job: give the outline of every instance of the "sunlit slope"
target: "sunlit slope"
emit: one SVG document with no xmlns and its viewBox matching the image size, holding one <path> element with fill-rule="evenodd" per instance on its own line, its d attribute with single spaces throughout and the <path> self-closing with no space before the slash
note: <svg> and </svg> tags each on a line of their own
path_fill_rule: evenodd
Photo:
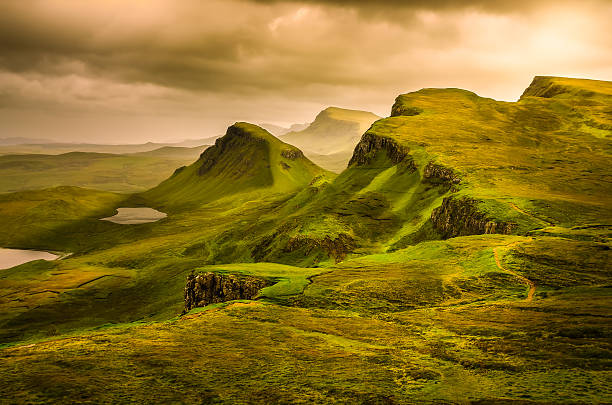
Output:
<svg viewBox="0 0 612 405">
<path fill-rule="evenodd" d="M 0 273 L 0 317 L 1 395 L 25 402 L 64 402 L 76 399 L 119 402 L 128 397 L 135 401 L 195 402 L 482 403 L 610 403 L 610 259 L 609 168 L 602 163 L 609 158 L 609 83 L 539 77 L 518 103 L 498 102 L 458 89 L 426 89 L 399 97 L 391 118 L 376 122 L 362 137 L 353 154 L 348 169 L 335 178 L 311 172 L 296 150 L 248 124 L 236 124 L 211 152 L 152 191 L 125 201 L 110 192 L 97 195 L 77 189 L 0 197 L 0 211 L 11 217 L 11 241 L 22 222 L 27 238 L 39 238 L 39 247 L 66 246 L 76 255 L 54 262 L 32 262 Z M 256 300 L 227 302 L 194 309 L 180 319 L 186 280 L 191 271 L 254 276 L 278 283 L 264 288 Z M 128 226 L 97 221 L 105 208 L 138 203 L 167 206 L 168 217 L 156 223 Z M 36 219 L 54 229 L 52 234 L 34 226 Z M 299 169 L 290 177 L 282 163 Z"/>
<path fill-rule="evenodd" d="M 282 140 L 300 148 L 311 159 L 316 163 L 329 170 L 340 172 L 346 167 L 350 154 L 362 135 L 374 121 L 381 118 L 374 114 L 364 111 L 344 109 L 335 107 L 329 107 L 319 113 L 313 122 L 306 128 L 300 131 L 292 132 L 282 136 Z M 332 154 L 331 158 L 325 157 Z"/>
<path fill-rule="evenodd" d="M 226 135 L 216 141 L 215 145 L 207 149 L 196 162 L 189 166 L 178 169 L 174 175 L 143 195 L 147 199 L 153 200 L 162 206 L 175 207 L 206 203 L 224 197 L 236 194 L 257 191 L 268 193 L 277 193 L 294 192 L 305 186 L 316 176 L 326 172 L 306 158 L 300 150 L 279 140 L 263 129 L 255 125 L 241 122 L 229 127 Z"/>
<path fill-rule="evenodd" d="M 356 147 L 348 169 L 333 181 L 313 184 L 288 207 L 284 224 L 280 228 L 286 239 L 276 237 L 273 243 L 286 259 L 287 247 L 315 239 L 327 239 L 333 242 L 326 251 L 338 261 L 350 253 L 394 250 L 424 240 L 485 233 L 524 234 L 538 230 L 553 232 L 577 226 L 595 227 L 611 223 L 612 181 L 609 165 L 611 156 L 610 130 L 606 123 L 611 111 L 610 82 L 562 79 L 553 98 L 530 96 L 533 87 L 541 88 L 543 82 L 557 83 L 555 78 L 537 78 L 521 99 L 514 103 L 494 101 L 460 89 L 426 89 L 399 96 L 393 108 L 392 117 L 375 122 Z M 268 248 L 265 260 L 285 260 Z M 601 88 L 598 92 L 586 89 Z"/>
<path fill-rule="evenodd" d="M 573 225 L 589 223 L 609 223 L 612 191 L 612 174 L 608 167 L 612 156 L 611 127 L 612 105 L 611 82 L 574 79 L 537 77 L 517 103 L 506 103 L 483 98 L 464 90 L 450 89 L 442 90 L 426 89 L 398 97 L 392 111 L 393 117 L 377 123 L 370 132 L 376 135 L 391 138 L 415 156 L 425 153 L 431 159 L 456 171 L 461 178 L 460 193 L 504 203 L 497 208 L 497 216 L 510 216 L 511 203 L 539 218 L 542 223 Z M 554 93 L 543 91 L 543 87 L 553 89 Z"/>
</svg>

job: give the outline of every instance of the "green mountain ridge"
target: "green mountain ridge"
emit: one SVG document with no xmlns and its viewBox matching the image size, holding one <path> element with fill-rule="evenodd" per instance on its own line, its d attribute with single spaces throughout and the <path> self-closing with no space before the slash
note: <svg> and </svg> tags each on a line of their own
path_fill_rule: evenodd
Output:
<svg viewBox="0 0 612 405">
<path fill-rule="evenodd" d="M 610 342 L 612 205 L 611 140 L 612 82 L 537 76 L 518 102 L 501 102 L 459 89 L 424 89 L 396 97 L 390 116 L 368 125 L 355 147 L 345 170 L 335 177 L 311 162 L 297 149 L 252 124 L 236 123 L 193 163 L 150 190 L 133 196 L 66 188 L 0 195 L 0 213 L 6 222 L 0 233 L 1 245 L 73 252 L 73 256 L 54 262 L 33 262 L 0 272 L 0 377 L 0 395 L 32 402 L 60 402 L 77 398 L 107 402 L 136 401 L 246 403 L 605 403 L 609 402 Z M 117 207 L 150 206 L 167 212 L 169 216 L 156 223 L 128 226 L 98 220 Z M 265 284 L 257 297 L 242 290 Z"/>
<path fill-rule="evenodd" d="M 226 135 L 218 139 L 213 146 L 205 150 L 197 161 L 189 166 L 177 169 L 173 176 L 142 195 L 146 199 L 151 199 L 167 207 L 191 203 L 200 204 L 214 200 L 224 196 L 263 189 L 267 192 L 283 193 L 297 190 L 307 185 L 316 176 L 325 174 L 325 171 L 306 158 L 300 150 L 281 141 L 265 130 L 255 125 L 246 123 L 236 123 L 228 128 Z"/>
</svg>

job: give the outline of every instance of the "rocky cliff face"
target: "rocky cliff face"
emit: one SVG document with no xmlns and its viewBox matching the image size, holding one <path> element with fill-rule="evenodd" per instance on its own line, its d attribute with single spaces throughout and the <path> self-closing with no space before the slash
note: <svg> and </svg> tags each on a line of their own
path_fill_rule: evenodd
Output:
<svg viewBox="0 0 612 405">
<path fill-rule="evenodd" d="M 223 274 L 208 272 L 201 274 L 188 276 L 184 294 L 185 312 L 197 307 L 203 307 L 212 303 L 217 303 L 241 299 L 254 299 L 262 288 L 274 284 L 267 280 L 249 276 L 241 277 L 231 274 Z"/>
<path fill-rule="evenodd" d="M 319 249 L 325 252 L 327 256 L 334 259 L 336 263 L 341 261 L 355 248 L 355 244 L 352 238 L 345 234 L 340 234 L 335 238 L 333 239 L 328 236 L 322 239 L 308 237 L 304 235 L 300 235 L 290 238 L 284 250 L 286 252 L 291 252 L 303 249 L 308 256 L 313 251 Z"/>
<path fill-rule="evenodd" d="M 403 162 L 416 169 L 416 167 L 410 155 L 408 154 L 409 149 L 399 144 L 390 138 L 380 136 L 366 132 L 362 137 L 360 141 L 355 148 L 353 155 L 349 163 L 349 166 L 363 166 L 372 162 L 377 152 L 383 149 L 393 164 L 397 164 Z"/>
<path fill-rule="evenodd" d="M 430 183 L 439 184 L 455 185 L 461 183 L 461 178 L 453 170 L 440 165 L 436 164 L 432 161 L 427 164 L 424 169 L 423 174 L 423 178 Z"/>
<path fill-rule="evenodd" d="M 435 229 L 445 238 L 450 238 L 459 236 L 496 233 L 501 234 L 511 234 L 514 229 L 516 229 L 516 224 L 507 222 L 503 222 L 490 219 L 483 213 L 478 210 L 477 201 L 475 200 L 463 197 L 462 198 L 446 197 L 441 206 L 433 210 L 431 216 L 431 220 Z"/>
</svg>

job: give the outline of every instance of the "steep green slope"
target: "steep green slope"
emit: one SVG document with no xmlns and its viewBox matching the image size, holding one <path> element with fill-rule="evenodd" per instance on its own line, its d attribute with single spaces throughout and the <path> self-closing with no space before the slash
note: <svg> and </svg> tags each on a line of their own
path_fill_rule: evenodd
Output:
<svg viewBox="0 0 612 405">
<path fill-rule="evenodd" d="M 289 402 L 401 403 L 610 403 L 611 339 L 610 194 L 610 82 L 538 77 L 517 103 L 497 102 L 460 89 L 426 89 L 398 97 L 390 118 L 378 121 L 361 137 L 347 169 L 334 179 L 297 154 L 296 150 L 256 127 L 239 123 L 198 161 L 149 192 L 124 200 L 113 194 L 104 195 L 74 223 L 60 215 L 53 236 L 39 237 L 40 247 L 68 245 L 78 254 L 57 262 L 33 262 L 0 273 L 0 377 L 0 395 L 24 402 L 63 402 L 77 399 L 110 402 L 132 401 L 251 403 Z M 259 277 L 277 283 L 264 289 L 256 300 L 213 304 L 180 317 L 185 280 L 193 272 Z M 168 208 L 169 216 L 158 223 L 127 226 L 107 223 L 92 228 L 98 208 L 138 203 Z M 48 190 L 40 202 L 15 207 L 10 213 L 13 231 L 31 207 L 52 205 L 58 195 Z M 10 195 L 0 202 L 9 206 L 27 198 L 30 193 Z M 75 204 L 96 196 L 75 193 Z M 67 222 L 70 237 L 57 237 Z M 9 244 L 16 232 L 0 234 Z M 27 237 L 38 238 L 34 227 Z"/>
<path fill-rule="evenodd" d="M 605 127 L 612 99 L 608 94 L 610 82 L 599 83 L 599 93 L 581 90 L 585 81 L 564 79 L 566 93 L 559 93 L 553 98 L 529 96 L 531 89 L 516 103 L 500 102 L 457 89 L 426 89 L 398 97 L 390 118 L 379 120 L 366 132 L 355 149 L 349 168 L 331 183 L 311 187 L 312 201 L 298 210 L 288 209 L 285 224 L 296 224 L 283 240 L 275 237 L 276 254 L 262 256 L 267 260 L 284 260 L 276 253 L 285 252 L 298 239 L 310 238 L 314 234 L 322 234 L 343 243 L 329 250 L 342 250 L 341 259 L 351 252 L 394 250 L 424 240 L 475 234 L 504 233 L 553 232 L 556 228 L 595 227 L 612 223 L 612 178 L 608 166 L 612 153 L 609 137 L 612 132 Z M 536 78 L 534 86 L 540 86 L 543 81 L 555 82 L 555 78 Z M 584 89 L 593 84 L 587 80 Z"/>
<path fill-rule="evenodd" d="M 306 128 L 300 131 L 288 133 L 282 136 L 282 140 L 298 147 L 314 162 L 327 169 L 338 173 L 345 169 L 351 153 L 361 136 L 373 122 L 381 117 L 367 111 L 351 110 L 334 107 L 329 107 L 319 113 L 313 122 Z"/>
<path fill-rule="evenodd" d="M 168 179 L 156 187 L 142 195 L 146 199 L 151 200 L 164 207 L 184 207 L 190 205 L 199 205 L 232 195 L 258 191 L 266 193 L 279 193 L 294 192 L 307 185 L 315 176 L 325 174 L 323 170 L 307 159 L 300 150 L 279 140 L 260 127 L 246 123 L 237 123 L 229 127 L 225 136 L 217 140 L 215 145 L 204 151 L 198 160 L 190 166 L 180 168 Z"/>
<path fill-rule="evenodd" d="M 36 154 L 22 155 L 8 155 L 0 156 L 0 192 L 11 192 L 62 186 L 75 186 L 117 192 L 134 192 L 148 190 L 172 174 L 176 167 L 192 162 L 201 153 L 205 146 L 195 148 L 164 147 L 152 151 L 119 155 L 115 154 L 80 152 L 73 152 L 57 155 Z"/>
</svg>

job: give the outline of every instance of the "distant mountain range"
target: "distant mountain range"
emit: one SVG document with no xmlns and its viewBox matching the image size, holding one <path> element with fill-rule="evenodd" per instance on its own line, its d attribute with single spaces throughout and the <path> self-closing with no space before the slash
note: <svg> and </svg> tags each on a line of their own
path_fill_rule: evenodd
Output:
<svg viewBox="0 0 612 405">
<path fill-rule="evenodd" d="M 273 135 L 277 137 L 284 135 L 289 132 L 302 130 L 308 127 L 309 123 L 298 124 L 294 124 L 287 128 L 278 125 L 266 123 L 262 123 L 258 125 L 264 129 L 265 129 Z"/>
<path fill-rule="evenodd" d="M 41 144 L 52 143 L 54 142 L 48 139 L 38 138 L 16 137 L 10 137 L 8 138 L 0 138 L 0 145 L 11 145 L 34 144 Z"/>
</svg>

